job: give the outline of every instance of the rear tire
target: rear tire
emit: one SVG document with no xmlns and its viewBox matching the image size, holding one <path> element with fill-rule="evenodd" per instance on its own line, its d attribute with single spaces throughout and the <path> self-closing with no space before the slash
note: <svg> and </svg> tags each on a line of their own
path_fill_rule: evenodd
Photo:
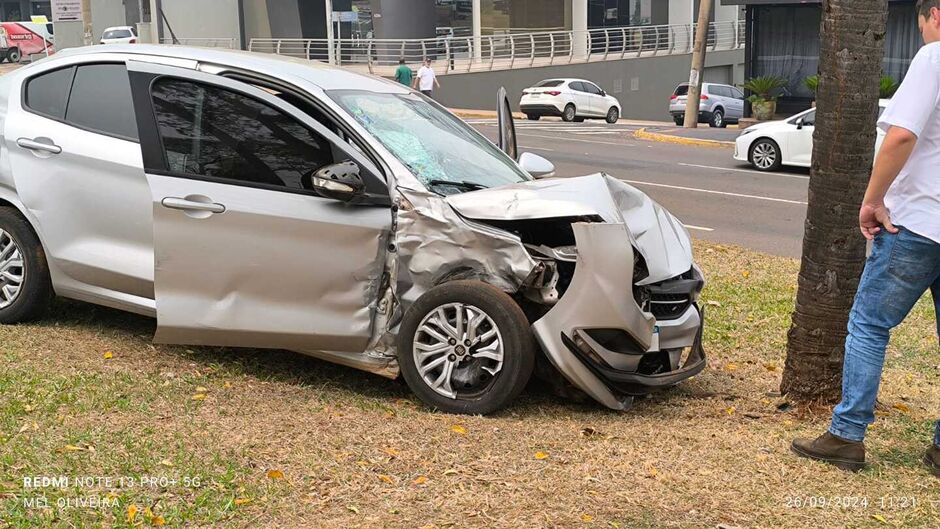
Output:
<svg viewBox="0 0 940 529">
<path fill-rule="evenodd" d="M 534 365 L 534 340 L 525 314 L 510 296 L 491 285 L 478 281 L 461 280 L 446 283 L 432 289 L 419 298 L 404 315 L 398 338 L 398 355 L 401 372 L 408 386 L 427 405 L 449 413 L 464 414 L 488 414 L 503 408 L 517 397 L 530 378 Z"/>
<path fill-rule="evenodd" d="M 674 116 L 673 121 L 674 119 L 674 123 L 678 126 L 683 126 L 684 124 L 684 117 L 680 116 Z"/>
<path fill-rule="evenodd" d="M 526 114 L 526 116 L 528 120 L 537 121 L 540 119 L 541 115 L 537 114 Z"/>
<path fill-rule="evenodd" d="M 563 121 L 567 122 L 571 122 L 576 121 L 576 108 L 574 104 L 570 103 L 566 105 L 561 117 Z"/>
<path fill-rule="evenodd" d="M 11 324 L 33 320 L 41 316 L 49 306 L 53 293 L 48 267 L 44 251 L 38 238 L 30 226 L 15 209 L 8 207 L 0 207 L 0 324 Z"/>
<path fill-rule="evenodd" d="M 18 48 L 14 47 L 9 49 L 7 53 L 7 60 L 11 63 L 19 63 L 21 59 L 21 54 Z"/>
<path fill-rule="evenodd" d="M 611 107 L 608 112 L 605 119 L 608 124 L 615 124 L 619 119 L 619 110 L 615 107 Z"/>
<path fill-rule="evenodd" d="M 724 120 L 724 115 L 722 109 L 716 109 L 713 113 L 711 119 L 709 123 L 710 127 L 717 128 L 725 128 L 727 125 Z"/>
</svg>

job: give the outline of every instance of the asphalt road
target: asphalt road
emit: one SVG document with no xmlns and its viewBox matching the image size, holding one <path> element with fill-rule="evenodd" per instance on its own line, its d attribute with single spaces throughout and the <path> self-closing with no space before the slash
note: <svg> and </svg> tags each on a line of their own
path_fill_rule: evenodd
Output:
<svg viewBox="0 0 940 529">
<path fill-rule="evenodd" d="M 678 145 L 638 140 L 632 134 L 640 125 L 622 122 L 612 126 L 600 121 L 568 123 L 543 118 L 539 122 L 516 121 L 519 151 L 531 151 L 554 162 L 557 176 L 577 176 L 604 171 L 639 188 L 668 209 L 687 225 L 693 237 L 723 243 L 730 243 L 772 254 L 793 257 L 800 257 L 809 173 L 804 169 L 787 169 L 774 173 L 762 173 L 732 159 L 732 149 Z M 497 135 L 495 120 L 467 119 L 469 123 L 494 141 Z"/>
</svg>

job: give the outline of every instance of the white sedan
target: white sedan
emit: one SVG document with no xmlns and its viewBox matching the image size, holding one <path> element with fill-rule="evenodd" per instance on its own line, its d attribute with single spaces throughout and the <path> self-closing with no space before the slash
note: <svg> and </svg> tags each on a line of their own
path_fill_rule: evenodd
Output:
<svg viewBox="0 0 940 529">
<path fill-rule="evenodd" d="M 579 122 L 587 118 L 605 119 L 609 123 L 616 123 L 622 113 L 619 101 L 592 82 L 580 79 L 548 79 L 524 90 L 520 103 L 520 110 L 531 120 L 537 120 L 542 116 L 559 116 L 566 122 L 574 121 Z"/>
<path fill-rule="evenodd" d="M 137 37 L 135 28 L 130 26 L 107 27 L 103 32 L 100 44 L 132 44 L 137 42 Z"/>
<path fill-rule="evenodd" d="M 810 167 L 813 148 L 813 135 L 817 110 L 813 108 L 797 114 L 785 120 L 762 122 L 743 130 L 736 140 L 733 159 L 748 162 L 759 171 L 776 171 L 783 165 L 802 167 Z M 878 128 L 875 149 L 876 154 L 880 149 L 885 133 Z M 886 107 L 888 100 L 882 99 L 879 103 L 879 117 Z"/>
</svg>

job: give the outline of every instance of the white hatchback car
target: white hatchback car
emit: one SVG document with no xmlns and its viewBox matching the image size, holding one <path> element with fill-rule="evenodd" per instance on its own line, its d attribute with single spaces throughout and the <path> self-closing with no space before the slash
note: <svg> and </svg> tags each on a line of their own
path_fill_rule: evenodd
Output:
<svg viewBox="0 0 940 529">
<path fill-rule="evenodd" d="M 136 30 L 131 26 L 107 27 L 102 34 L 100 44 L 132 44 L 137 43 L 137 39 Z"/>
<path fill-rule="evenodd" d="M 582 121 L 587 118 L 597 118 L 604 119 L 609 123 L 616 123 L 621 115 L 621 107 L 619 101 L 592 82 L 579 79 L 548 79 L 524 90 L 520 103 L 520 110 L 531 120 L 537 120 L 542 116 L 560 116 L 565 122 Z"/>
<path fill-rule="evenodd" d="M 735 141 L 734 159 L 750 163 L 756 169 L 762 171 L 776 171 L 783 165 L 802 167 L 810 167 L 813 148 L 813 136 L 817 110 L 813 108 L 797 114 L 785 120 L 762 122 L 743 130 Z M 875 153 L 879 151 L 885 135 L 882 129 L 877 129 Z M 884 112 L 889 100 L 883 99 L 879 101 L 879 116 Z"/>
</svg>

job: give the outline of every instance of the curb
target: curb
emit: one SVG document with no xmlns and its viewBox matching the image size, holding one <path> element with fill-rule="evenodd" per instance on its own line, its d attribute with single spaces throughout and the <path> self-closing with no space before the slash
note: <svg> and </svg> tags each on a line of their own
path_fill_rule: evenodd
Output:
<svg viewBox="0 0 940 529">
<path fill-rule="evenodd" d="M 634 132 L 634 137 L 638 139 L 643 140 L 667 143 L 690 146 L 696 146 L 716 148 L 734 148 L 735 142 L 689 138 L 657 133 L 648 131 L 644 128 L 640 128 Z"/>
</svg>

